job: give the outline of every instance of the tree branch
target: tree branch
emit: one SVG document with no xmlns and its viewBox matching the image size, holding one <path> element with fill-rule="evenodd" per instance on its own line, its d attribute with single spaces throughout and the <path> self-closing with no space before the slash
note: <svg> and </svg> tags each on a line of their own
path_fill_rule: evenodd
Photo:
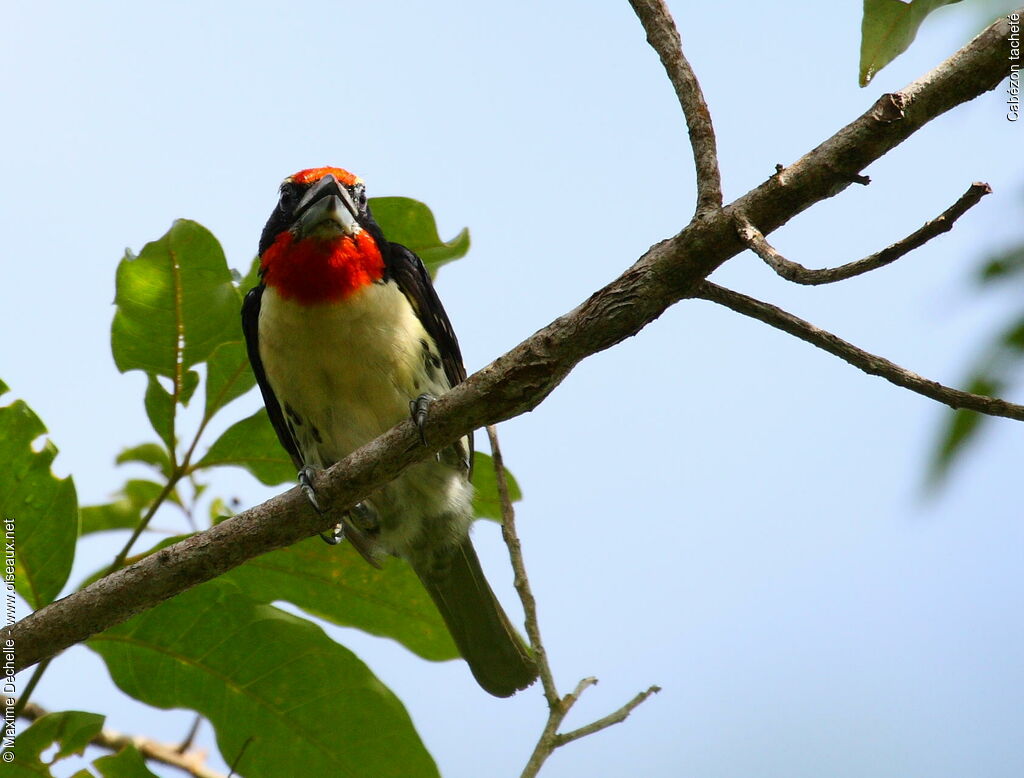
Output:
<svg viewBox="0 0 1024 778">
<path fill-rule="evenodd" d="M 630 713 L 651 696 L 661 691 L 659 686 L 653 685 L 643 692 L 639 693 L 632 699 L 616 711 L 589 724 L 566 733 L 556 735 L 556 745 L 560 746 L 585 736 L 595 733 L 615 724 L 620 723 L 626 719 Z"/>
<path fill-rule="evenodd" d="M 942 233 L 950 231 L 957 219 L 992 191 L 987 183 L 974 182 L 955 203 L 938 216 L 905 238 L 868 257 L 833 268 L 809 269 L 798 263 L 787 259 L 771 246 L 758 229 L 741 214 L 737 214 L 737 232 L 744 244 L 774 269 L 777 274 L 791 282 L 807 285 L 820 285 L 844 280 L 877 269 L 893 262 Z"/>
<path fill-rule="evenodd" d="M 145 759 L 168 765 L 179 769 L 196 778 L 226 778 L 223 774 L 207 768 L 204 764 L 205 754 L 197 751 L 189 752 L 182 751 L 179 746 L 164 744 L 143 736 L 130 736 L 105 727 L 89 742 L 93 745 L 117 753 L 131 743 Z M 33 722 L 49 712 L 33 702 L 28 702 L 19 716 Z"/>
<path fill-rule="evenodd" d="M 638 695 L 620 709 L 586 726 L 565 734 L 559 734 L 557 730 L 568 713 L 585 689 L 597 683 L 597 678 L 589 677 L 580 681 L 574 691 L 563 698 L 559 696 L 547 656 L 542 644 L 535 600 L 528 579 L 519 539 L 516 531 L 514 507 L 510 498 L 505 469 L 495 427 L 488 424 L 487 429 L 498 491 L 502 509 L 502 533 L 515 575 L 515 585 L 524 609 L 527 633 L 537 662 L 549 711 L 548 720 L 520 778 L 531 778 L 537 774 L 548 757 L 559 747 L 576 739 L 596 732 L 625 720 L 629 713 L 660 688 L 655 685 Z"/>
<path fill-rule="evenodd" d="M 745 248 L 735 231 L 735 214 L 742 213 L 766 235 L 815 203 L 840 193 L 865 166 L 888 152 L 935 117 L 997 86 L 1010 69 L 1004 46 L 1009 24 L 1004 16 L 945 62 L 898 93 L 883 95 L 873 107 L 809 153 L 727 207 L 694 220 L 676 236 L 655 245 L 617 279 L 438 399 L 433 405 L 424 430 L 429 444 L 424 448 L 415 425 L 407 420 L 339 462 L 317 479 L 316 488 L 327 504 L 342 510 L 352 506 L 412 464 L 455 442 L 472 430 L 513 417 L 535 408 L 581 360 L 631 337 L 680 299 L 691 297 L 712 271 Z M 192 587 L 215 577 L 252 558 L 334 527 L 332 512 L 319 517 L 296 488 L 208 529 L 155 553 L 33 613 L 16 624 L 0 630 L 0 639 L 16 640 L 16 672 Z"/>
<path fill-rule="evenodd" d="M 643 26 L 649 43 L 659 56 L 675 91 L 686 120 L 696 171 L 697 197 L 696 215 L 720 209 L 723 202 L 722 186 L 717 153 L 716 138 L 710 113 L 698 81 L 689 63 L 682 52 L 680 35 L 664 0 L 629 0 Z"/>
<path fill-rule="evenodd" d="M 829 332 L 824 330 L 777 307 L 706 281 L 696 293 L 696 297 L 717 303 L 788 333 L 830 353 L 869 374 L 879 376 L 897 385 L 957 409 L 961 408 L 991 415 L 1024 421 L 1024 407 L 1003 400 L 961 391 L 922 377 L 888 360 L 865 351 Z"/>
<path fill-rule="evenodd" d="M 509 493 L 505 469 L 495 426 L 487 425 L 486 429 L 492 454 L 492 459 L 501 506 L 502 520 L 502 536 L 508 550 L 514 574 L 514 585 L 524 610 L 526 632 L 537 663 L 544 693 L 550 707 L 558 705 L 559 697 L 543 643 L 540 632 L 535 600 L 527 575 L 520 542 L 516 531 L 514 510 Z"/>
</svg>

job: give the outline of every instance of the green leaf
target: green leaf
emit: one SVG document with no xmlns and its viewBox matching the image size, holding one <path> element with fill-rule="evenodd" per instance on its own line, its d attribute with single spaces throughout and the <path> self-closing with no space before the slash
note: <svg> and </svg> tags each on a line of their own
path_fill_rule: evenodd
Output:
<svg viewBox="0 0 1024 778">
<path fill-rule="evenodd" d="M 193 370 L 187 370 L 183 375 L 183 383 L 181 395 L 179 401 L 183 406 L 187 406 L 197 387 L 199 382 L 199 374 Z"/>
<path fill-rule="evenodd" d="M 236 512 L 223 498 L 217 497 L 211 501 L 209 508 L 209 513 L 211 525 L 216 525 L 234 516 Z"/>
<path fill-rule="evenodd" d="M 162 484 L 142 479 L 132 479 L 127 481 L 124 488 L 112 503 L 83 507 L 80 512 L 81 518 L 80 534 L 84 535 L 96 532 L 117 529 L 133 529 L 141 520 L 143 512 L 156 500 L 163 488 Z M 171 501 L 177 501 L 172 496 Z"/>
<path fill-rule="evenodd" d="M 300 773 L 311 776 L 437 776 L 437 770 L 400 701 L 351 652 L 330 640 L 318 626 L 270 606 L 253 602 L 230 583 L 219 579 L 196 587 L 91 639 L 87 644 L 102 656 L 115 683 L 126 693 L 147 704 L 165 709 L 184 708 L 199 712 L 212 722 L 222 756 L 230 764 L 244 751 L 236 770 L 248 778 L 277 778 Z"/>
<path fill-rule="evenodd" d="M 909 3 L 898 0 L 864 0 L 859 82 L 862 87 L 867 85 L 876 73 L 909 47 L 925 17 L 939 7 L 954 3 L 960 0 L 915 0 Z"/>
<path fill-rule="evenodd" d="M 123 449 L 116 459 L 116 464 L 124 464 L 130 462 L 138 462 L 152 466 L 165 476 L 169 477 L 171 470 L 171 463 L 166 449 L 158 444 L 150 442 Z"/>
<path fill-rule="evenodd" d="M 126 256 L 117 267 L 115 303 L 117 307 L 112 326 L 112 349 L 116 365 L 122 372 L 135 369 L 185 382 L 180 372 L 206 360 L 223 341 L 238 339 L 240 328 L 239 312 L 241 301 L 239 293 L 233 283 L 220 245 L 211 233 L 199 224 L 186 220 L 177 220 L 163 237 L 146 245 L 137 257 Z"/>
<path fill-rule="evenodd" d="M 97 758 L 93 763 L 103 778 L 159 778 L 148 769 L 144 759 L 134 745 L 128 744 L 116 754 Z"/>
<path fill-rule="evenodd" d="M 999 254 L 986 261 L 981 267 L 977 278 L 983 283 L 998 282 L 1004 281 L 1011 277 L 1024 272 L 1024 244 Z"/>
<path fill-rule="evenodd" d="M 173 450 L 175 444 L 173 432 L 173 422 L 175 410 L 172 395 L 163 388 L 154 374 L 147 374 L 148 381 L 144 399 L 144 403 L 147 415 L 155 432 L 167 446 L 169 450 Z"/>
<path fill-rule="evenodd" d="M 500 522 L 502 518 L 500 498 L 497 487 L 497 481 L 492 457 L 480 452 L 474 452 L 474 459 L 472 477 L 472 482 L 475 490 L 473 504 L 474 512 L 477 517 L 492 519 Z M 505 473 L 512 502 L 518 502 L 523 498 L 519 485 L 513 475 L 506 469 Z"/>
<path fill-rule="evenodd" d="M 80 532 L 82 536 L 97 532 L 118 529 L 132 529 L 139 523 L 141 516 L 141 510 L 126 498 L 122 498 L 110 503 L 83 507 L 80 512 L 81 520 L 81 528 Z"/>
<path fill-rule="evenodd" d="M 240 292 L 243 297 L 251 289 L 259 284 L 260 259 L 257 255 L 252 261 L 247 272 L 244 277 L 236 271 L 231 271 L 239 277 L 238 286 Z"/>
<path fill-rule="evenodd" d="M 406 563 L 396 558 L 385 559 L 381 570 L 373 568 L 348 545 L 329 547 L 318 538 L 313 538 L 286 548 L 260 556 L 229 572 L 223 577 L 237 583 L 246 594 L 261 602 L 280 600 L 291 602 L 309 613 L 339 625 L 355 627 L 371 634 L 392 638 L 423 658 L 436 661 L 452 659 L 459 655 L 439 614 L 416 575 Z"/>
<path fill-rule="evenodd" d="M 1004 358 L 1015 366 L 1024 354 L 1024 318 L 1021 319 L 1009 327 L 999 339 L 1002 349 L 1005 354 Z"/>
<path fill-rule="evenodd" d="M 995 337 L 984 351 L 968 382 L 967 391 L 987 396 L 1000 396 L 1010 387 L 1024 360 L 1024 314 L 1012 321 Z M 926 485 L 931 488 L 939 487 L 946 479 L 954 462 L 978 434 L 989 417 L 972 411 L 958 409 L 947 413 L 928 471 Z"/>
<path fill-rule="evenodd" d="M 231 465 L 243 467 L 266 485 L 275 485 L 295 481 L 296 471 L 290 458 L 278 440 L 265 410 L 261 410 L 231 426 L 214 442 L 204 457 L 196 464 L 196 468 Z"/>
<path fill-rule="evenodd" d="M 221 408 L 233 400 L 243 395 L 255 386 L 255 377 L 250 367 L 245 344 L 241 341 L 232 341 L 223 344 L 212 354 L 208 362 L 206 390 L 205 413 L 206 418 L 210 418 Z"/>
<path fill-rule="evenodd" d="M 428 207 L 420 201 L 403 197 L 370 198 L 369 205 L 374 216 L 389 241 L 400 243 L 415 252 L 422 260 L 433 277 L 443 264 L 465 256 L 470 247 L 469 231 L 465 228 L 449 242 L 440 240 L 434 216 Z"/>
<path fill-rule="evenodd" d="M 14 582 L 17 590 L 33 609 L 38 609 L 55 598 L 67 580 L 73 560 L 79 520 L 75 488 L 72 478 L 58 479 L 50 469 L 58 451 L 48 438 L 39 452 L 32 451 L 32 443 L 48 430 L 24 401 L 18 400 L 0 409 L 0 534 L 16 548 Z M 7 392 L 7 386 L 0 381 L 0 394 Z"/>
<path fill-rule="evenodd" d="M 940 439 L 932 459 L 927 478 L 929 487 L 937 487 L 944 481 L 954 460 L 962 453 L 968 443 L 976 437 L 983 421 L 989 419 L 986 415 L 963 409 L 956 409 L 946 415 L 946 421 L 940 434 Z M 997 396 L 1004 389 L 1003 382 L 989 375 L 979 374 L 972 378 L 967 388 L 968 392 L 988 396 Z"/>
<path fill-rule="evenodd" d="M 50 765 L 73 754 L 81 754 L 89 743 L 100 731 L 105 719 L 103 715 L 79 711 L 52 712 L 42 716 L 16 737 L 13 752 L 15 756 L 13 764 L 26 769 L 22 773 L 12 771 L 10 775 L 51 775 L 45 765 Z M 44 763 L 40 756 L 54 744 L 60 746 L 52 759 Z M 10 768 L 5 768 L 5 776 Z"/>
</svg>

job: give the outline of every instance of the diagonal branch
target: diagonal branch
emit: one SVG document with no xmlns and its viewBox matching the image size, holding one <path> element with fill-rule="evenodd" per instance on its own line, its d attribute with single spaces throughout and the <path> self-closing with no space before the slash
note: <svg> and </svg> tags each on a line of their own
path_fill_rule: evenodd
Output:
<svg viewBox="0 0 1024 778">
<path fill-rule="evenodd" d="M 951 230 L 956 220 L 992 191 L 987 183 L 974 182 L 955 203 L 938 216 L 905 238 L 868 257 L 833 268 L 809 269 L 800 264 L 786 258 L 770 245 L 758 229 L 740 213 L 736 216 L 737 232 L 742 241 L 782 277 L 792 282 L 807 285 L 820 285 L 844 280 L 877 269 L 893 262 L 937 236 Z"/>
<path fill-rule="evenodd" d="M 777 307 L 706 281 L 697 291 L 696 297 L 717 303 L 788 333 L 836 356 L 867 373 L 884 378 L 892 383 L 957 409 L 961 408 L 991 415 L 1024 421 L 1024 407 L 1003 400 L 961 391 L 922 377 L 886 359 L 863 350 L 831 333 L 793 315 Z"/>
<path fill-rule="evenodd" d="M 682 52 L 680 35 L 664 0 L 629 0 L 646 32 L 648 42 L 657 53 L 673 86 L 685 116 L 696 169 L 697 187 L 697 216 L 721 208 L 723 200 L 721 179 L 717 155 L 716 138 L 710 113 L 698 81 L 689 63 Z"/>
<path fill-rule="evenodd" d="M 433 405 L 424 431 L 430 446 L 423 447 L 416 425 L 407 420 L 347 457 L 317 479 L 316 489 L 332 505 L 345 510 L 393 478 L 405 468 L 454 442 L 472 430 L 522 414 L 538 406 L 579 362 L 634 335 L 679 300 L 693 296 L 710 273 L 745 248 L 735 231 L 734 216 L 742 212 L 766 235 L 817 202 L 840 193 L 856 174 L 939 115 L 997 86 L 1010 70 L 1004 44 L 1010 28 L 1004 16 L 942 64 L 898 93 L 884 95 L 866 112 L 809 153 L 721 211 L 709 211 L 672 238 L 656 244 L 618 278 L 438 399 Z M 16 624 L 0 630 L 0 638 L 16 641 L 15 672 L 23 669 L 198 584 L 211 579 L 259 555 L 296 542 L 333 526 L 333 515 L 317 516 L 298 489 L 293 489 L 231 519 L 155 553 L 33 613 Z M 1024 414 L 999 413 L 1016 419 Z"/>
</svg>

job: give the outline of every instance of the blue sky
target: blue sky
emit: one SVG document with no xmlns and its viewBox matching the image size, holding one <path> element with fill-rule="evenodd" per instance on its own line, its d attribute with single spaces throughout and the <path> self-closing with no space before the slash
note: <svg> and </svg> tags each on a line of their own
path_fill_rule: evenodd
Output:
<svg viewBox="0 0 1024 778">
<path fill-rule="evenodd" d="M 501 427 L 506 458 L 524 488 L 519 524 L 552 662 L 563 693 L 585 675 L 601 678 L 566 723 L 573 727 L 603 715 L 654 682 L 665 689 L 624 724 L 563 748 L 544 769 L 547 776 L 1017 776 L 1024 770 L 1022 692 L 1020 426 L 996 421 L 938 499 L 924 499 L 922 474 L 944 410 L 775 331 L 704 302 L 686 302 L 672 309 L 634 338 L 581 364 L 539 409 Z M 82 504 L 104 501 L 132 471 L 112 465 L 119 448 L 149 438 L 140 375 L 118 375 L 108 350 L 115 266 L 126 246 L 137 250 L 180 217 L 195 218 L 218 235 L 234 268 L 247 267 L 282 177 L 303 167 L 339 164 L 366 178 L 371 195 L 410 195 L 430 204 L 446 237 L 469 225 L 474 243 L 469 257 L 443 270 L 437 287 L 459 333 L 470 372 L 481 367 L 619 274 L 653 243 L 678 231 L 692 213 L 694 173 L 675 96 L 626 1 L 553 3 L 345 3 L 18 4 L 8 7 L 0 53 L 5 71 L 4 172 L 0 376 L 41 415 L 60 449 L 57 470 L 74 475 Z M 866 172 L 873 179 L 801 215 L 771 238 L 779 250 L 808 266 L 834 265 L 876 251 L 943 211 L 976 179 L 996 190 L 949 233 L 887 269 L 831 287 L 796 289 L 746 253 L 716 272 L 715 281 L 769 300 L 926 376 L 955 384 L 988 334 L 1020 304 L 1009 292 L 977 296 L 967 279 L 980 256 L 1019 241 L 1024 180 L 1020 127 L 1007 122 L 1002 88 L 932 123 Z M 971 2 L 945 8 L 927 22 L 917 43 L 864 90 L 856 87 L 860 4 L 670 3 L 715 119 L 727 202 L 734 199 L 859 115 L 881 92 L 900 88 L 957 49 L 978 25 Z M 518 775 L 546 718 L 539 689 L 498 701 L 480 691 L 462 663 L 426 664 L 390 641 L 332 628 L 404 701 L 445 776 Z M 184 734 L 191 716 L 148 709 L 116 692 L 96 655 L 74 648 L 50 669 L 36 696 L 46 707 L 106 711 L 109 726 L 174 742 Z M 497 530 L 489 524 L 474 533 L 489 576 L 512 611 L 514 594 Z M 213 490 L 253 505 L 271 494 L 243 473 L 224 473 Z M 111 554 L 99 539 L 86 542 L 75 581 Z M 237 419 L 258 407 L 254 393 L 236 404 Z"/>
</svg>

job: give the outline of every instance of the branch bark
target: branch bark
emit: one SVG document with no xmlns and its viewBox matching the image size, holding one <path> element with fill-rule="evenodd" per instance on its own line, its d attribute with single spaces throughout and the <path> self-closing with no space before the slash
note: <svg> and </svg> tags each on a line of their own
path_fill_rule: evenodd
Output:
<svg viewBox="0 0 1024 778">
<path fill-rule="evenodd" d="M 762 233 L 741 214 L 737 218 L 737 232 L 744 243 L 780 276 L 792 282 L 807 285 L 820 285 L 844 280 L 882 267 L 893 262 L 920 247 L 933 238 L 951 230 L 956 220 L 992 191 L 988 184 L 975 181 L 955 203 L 934 219 L 927 222 L 920 228 L 905 238 L 865 258 L 832 268 L 810 269 L 783 256 L 767 242 Z"/>
<path fill-rule="evenodd" d="M 472 430 L 513 417 L 535 408 L 581 360 L 633 336 L 677 301 L 693 296 L 710 272 L 745 248 L 735 231 L 736 215 L 742 213 L 766 235 L 809 207 L 846 189 L 867 165 L 887 153 L 935 117 L 997 86 L 1010 70 L 1004 46 L 1009 27 L 1005 16 L 928 74 L 898 92 L 882 96 L 863 114 L 810 152 L 727 207 L 702 214 L 677 235 L 655 245 L 617 279 L 437 400 L 425 427 L 428 447 L 422 446 L 416 426 L 407 420 L 344 459 L 317 480 L 317 490 L 331 506 L 345 510 L 397 475 L 405 467 L 450 444 Z M 334 517 L 316 515 L 296 488 L 150 556 L 45 607 L 0 632 L 0 639 L 13 639 L 17 645 L 16 667 L 19 671 L 176 594 L 219 575 L 249 559 L 333 527 Z"/>
<path fill-rule="evenodd" d="M 658 55 L 673 86 L 686 120 L 697 176 L 697 203 L 696 212 L 698 216 L 721 208 L 723 201 L 721 179 L 717 154 L 717 143 L 710 112 L 697 79 L 681 48 L 681 38 L 664 0 L 629 0 L 646 32 L 648 42 Z"/>
<path fill-rule="evenodd" d="M 863 350 L 831 333 L 777 307 L 706 281 L 699 289 L 695 296 L 724 306 L 786 332 L 834 355 L 869 374 L 879 376 L 898 386 L 905 388 L 956 409 L 965 409 L 1024 422 L 1024 407 L 999 399 L 957 390 L 916 374 L 886 359 Z"/>
</svg>

